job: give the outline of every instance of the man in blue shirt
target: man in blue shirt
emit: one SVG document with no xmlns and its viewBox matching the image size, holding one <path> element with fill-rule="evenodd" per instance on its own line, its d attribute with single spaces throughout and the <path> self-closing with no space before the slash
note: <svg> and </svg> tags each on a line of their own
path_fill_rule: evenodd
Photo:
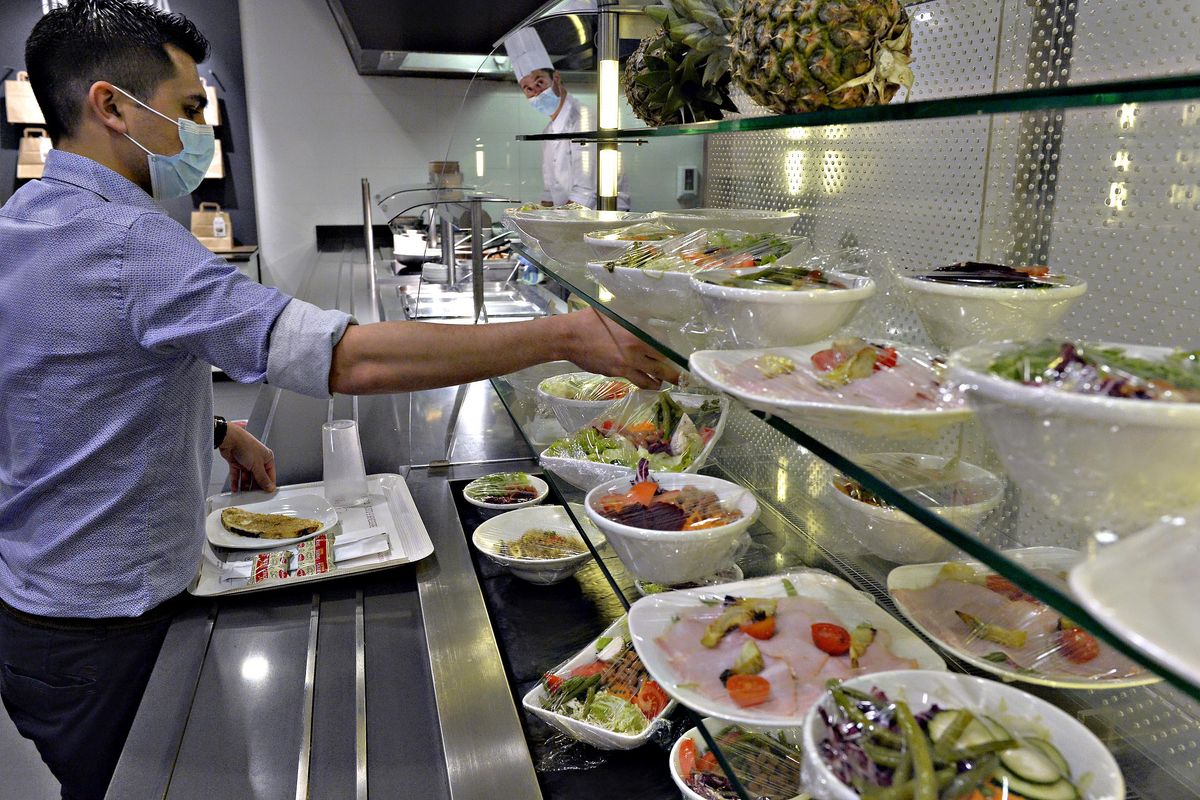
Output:
<svg viewBox="0 0 1200 800">
<path fill-rule="evenodd" d="M 171 618 L 172 604 L 194 577 L 203 538 L 203 499 L 214 446 L 230 463 L 235 485 L 275 488 L 271 451 L 239 427 L 213 428 L 210 363 L 241 382 L 261 381 L 314 396 L 417 390 L 475 380 L 559 358 L 651 388 L 677 374 L 660 356 L 592 311 L 499 326 L 453 326 L 403 322 L 357 325 L 341 312 L 323 310 L 247 280 L 168 217 L 153 199 L 188 194 L 201 179 L 211 157 L 211 131 L 201 124 L 205 97 L 195 66 L 207 56 L 207 42 L 189 21 L 132 0 L 75 0 L 43 17 L 27 40 L 26 63 L 54 145 L 43 179 L 25 184 L 0 210 L 0 606 L 0 697 L 21 733 L 34 741 L 68 798 L 102 798 Z"/>
</svg>

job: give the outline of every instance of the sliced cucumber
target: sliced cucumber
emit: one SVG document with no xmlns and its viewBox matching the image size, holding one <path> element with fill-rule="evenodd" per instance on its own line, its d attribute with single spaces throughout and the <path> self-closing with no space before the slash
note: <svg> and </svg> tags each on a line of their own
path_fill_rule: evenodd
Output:
<svg viewBox="0 0 1200 800">
<path fill-rule="evenodd" d="M 955 742 L 945 743 L 950 747 L 958 749 L 971 747 L 991 742 L 1001 738 L 1009 738 L 1007 734 L 995 735 L 976 718 L 971 720 Z M 947 730 L 953 725 L 959 714 L 964 712 L 957 710 L 939 712 L 928 722 L 928 732 L 932 740 L 939 742 Z"/>
<path fill-rule="evenodd" d="M 1020 746 L 1000 752 L 1000 763 L 1009 771 L 1027 782 L 1039 784 L 1054 784 L 1065 776 L 1052 759 L 1040 749 L 1027 743 Z"/>
<path fill-rule="evenodd" d="M 1010 791 L 1028 800 L 1079 800 L 1079 795 L 1073 784 L 1068 780 L 1064 778 L 1049 784 L 1034 783 L 1024 780 L 1002 767 L 996 774 L 994 780 L 1002 785 L 1006 783 Z"/>
<path fill-rule="evenodd" d="M 962 712 L 956 710 L 938 712 L 929 722 L 927 726 L 929 737 L 935 741 L 939 740 Z"/>
<path fill-rule="evenodd" d="M 996 739 L 1017 739 L 1006 728 L 990 716 L 982 715 L 979 720 L 983 723 Z"/>
<path fill-rule="evenodd" d="M 1031 737 L 1023 741 L 1024 744 L 1036 747 L 1053 762 L 1059 770 L 1061 775 L 1065 777 L 1070 777 L 1071 771 L 1068 762 L 1052 743 L 1044 739 Z"/>
</svg>

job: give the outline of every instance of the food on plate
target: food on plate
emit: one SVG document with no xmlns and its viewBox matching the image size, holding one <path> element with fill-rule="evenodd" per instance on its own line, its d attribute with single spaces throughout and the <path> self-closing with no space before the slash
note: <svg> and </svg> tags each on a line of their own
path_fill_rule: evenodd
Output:
<svg viewBox="0 0 1200 800">
<path fill-rule="evenodd" d="M 826 730 L 817 745 L 824 763 L 844 785 L 854 788 L 862 797 L 923 798 L 934 800 L 993 800 L 997 798 L 1036 800 L 1076 800 L 1083 796 L 1064 757 L 1050 740 L 1035 732 L 1026 733 L 970 708 L 943 708 L 937 704 L 917 711 L 901 700 L 892 701 L 881 691 L 863 692 L 834 683 L 829 687 L 836 706 L 832 710 L 818 709 Z"/>
<path fill-rule="evenodd" d="M 493 474 L 474 480 L 464 488 L 464 495 L 479 502 L 496 505 L 511 505 L 529 502 L 537 498 L 539 491 L 532 483 L 528 474 L 523 472 L 506 472 Z"/>
<path fill-rule="evenodd" d="M 661 241 L 679 236 L 682 232 L 657 222 L 641 222 L 609 231 L 599 231 L 588 234 L 591 238 L 612 241 L 641 242 L 652 242 Z"/>
<path fill-rule="evenodd" d="M 643 405 L 621 407 L 610 416 L 600 418 L 571 436 L 553 442 L 543 454 L 547 456 L 568 458 L 637 468 L 640 462 L 646 461 L 651 471 L 683 472 L 698 456 L 715 433 L 715 426 L 720 416 L 720 406 L 715 399 L 704 404 L 698 411 L 687 413 L 671 396 L 669 392 L 663 391 L 652 401 Z"/>
<path fill-rule="evenodd" d="M 957 409 L 964 406 L 964 397 L 944 391 L 942 387 L 943 361 L 914 348 L 869 342 L 863 339 L 842 339 L 804 359 L 792 356 L 794 351 L 768 352 L 733 362 L 734 353 L 714 361 L 713 368 L 721 382 L 757 395 L 796 401 L 845 404 L 899 410 Z"/>
<path fill-rule="evenodd" d="M 610 273 L 618 267 L 639 269 L 651 272 L 685 272 L 692 273 L 716 269 L 734 269 L 754 267 L 773 263 L 791 252 L 798 239 L 767 233 L 753 234 L 717 229 L 704 229 L 658 243 L 636 243 L 618 258 L 603 264 Z"/>
<path fill-rule="evenodd" d="M 1020 289 L 1040 289 L 1051 288 L 1062 285 L 1062 276 L 1051 275 L 1047 266 L 1014 267 L 995 264 L 966 261 L 911 276 L 917 280 L 935 283 L 952 284 L 985 288 Z"/>
<path fill-rule="evenodd" d="M 920 457 L 903 455 L 890 460 L 879 471 L 885 480 L 897 480 L 910 487 L 903 490 L 903 494 L 921 504 L 936 507 L 965 506 L 980 503 L 991 498 L 996 490 L 993 482 L 981 477 L 965 477 L 958 471 L 948 471 L 941 460 L 937 466 L 927 466 Z M 857 481 L 838 473 L 833 480 L 834 487 L 847 497 L 874 507 L 892 507 Z"/>
<path fill-rule="evenodd" d="M 250 537 L 268 539 L 289 539 L 310 534 L 320 529 L 324 525 L 320 520 L 277 514 L 251 512 L 239 507 L 231 507 L 221 510 L 221 523 L 229 532 Z"/>
<path fill-rule="evenodd" d="M 516 212 L 525 213 L 539 211 L 570 211 L 589 210 L 587 207 L 578 203 L 572 201 L 565 204 L 557 206 L 546 206 L 539 202 L 532 202 L 524 204 L 514 209 L 510 209 L 510 212 Z"/>
<path fill-rule="evenodd" d="M 496 546 L 498 554 L 512 558 L 538 560 L 557 559 L 586 552 L 586 546 L 580 539 L 553 531 L 534 529 L 528 531 L 516 540 L 499 540 Z"/>
<path fill-rule="evenodd" d="M 679 614 L 666 631 L 656 638 L 680 678 L 680 688 L 690 688 L 710 699 L 779 716 L 800 716 L 820 696 L 828 679 L 852 677 L 861 673 L 914 667 L 914 661 L 892 655 L 889 634 L 861 621 L 847 627 L 839 617 L 818 599 L 796 596 L 765 598 L 727 596 Z"/>
<path fill-rule="evenodd" d="M 545 379 L 539 385 L 539 389 L 547 395 L 562 399 L 584 401 L 614 401 L 625 397 L 636 388 L 630 381 L 622 378 L 614 378 L 588 373 L 570 373 Z"/>
<path fill-rule="evenodd" d="M 653 530 L 676 531 L 699 530 L 726 525 L 741 518 L 743 514 L 737 508 L 727 509 L 714 492 L 690 486 L 665 491 L 654 479 L 647 478 L 636 482 L 628 492 L 607 494 L 596 501 L 596 508 L 605 518 L 629 526 Z"/>
<path fill-rule="evenodd" d="M 713 734 L 723 754 L 744 787 L 752 797 L 768 800 L 790 800 L 800 793 L 802 752 L 799 745 L 791 742 L 782 732 L 773 735 L 749 730 L 737 725 L 730 725 Z M 739 796 L 719 765 L 715 755 L 692 738 L 686 737 L 680 740 L 676 766 L 677 772 L 688 788 L 706 800 L 738 800 Z"/>
<path fill-rule="evenodd" d="M 546 710 L 594 725 L 616 733 L 631 735 L 640 733 L 660 715 L 670 702 L 668 695 L 647 673 L 631 643 L 627 628 L 621 627 L 613 636 L 602 636 L 593 643 L 594 660 L 573 668 L 562 668 L 544 675 L 542 681 L 546 693 L 540 705 Z"/>
<path fill-rule="evenodd" d="M 989 366 L 990 373 L 1031 386 L 1046 387 L 1072 393 L 1169 402 L 1200 402 L 1200 351 L 1175 351 L 1159 361 L 1130 356 L 1124 349 L 1073 342 L 1050 341 L 1030 345 L 999 356 Z"/>
<path fill-rule="evenodd" d="M 932 636 L 958 649 L 1021 674 L 1109 680 L 1133 678 L 1143 674 L 1144 670 L 1002 576 L 970 564 L 952 561 L 941 568 L 932 584 L 920 589 L 893 588 L 891 593 L 905 613 Z M 1065 575 L 1049 569 L 1033 568 L 1031 574 L 1066 591 Z"/>
<path fill-rule="evenodd" d="M 702 276 L 700 280 L 725 287 L 774 291 L 810 291 L 848 289 L 849 285 L 835 278 L 828 277 L 823 270 L 796 266 L 786 267 L 775 266 L 760 270 L 750 274 Z"/>
</svg>

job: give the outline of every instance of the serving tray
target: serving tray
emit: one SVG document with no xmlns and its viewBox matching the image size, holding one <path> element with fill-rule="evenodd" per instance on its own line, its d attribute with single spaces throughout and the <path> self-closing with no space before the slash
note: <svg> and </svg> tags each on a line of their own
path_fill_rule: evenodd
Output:
<svg viewBox="0 0 1200 800">
<path fill-rule="evenodd" d="M 231 565 L 252 560 L 255 553 L 273 549 L 266 541 L 261 551 L 230 550 L 215 547 L 206 540 L 197 574 L 188 589 L 189 593 L 199 596 L 220 596 L 262 591 L 379 570 L 420 560 L 433 552 L 433 545 L 403 478 L 396 474 L 377 474 L 368 476 L 370 502 L 360 507 L 338 510 L 339 520 L 332 530 L 335 555 L 339 540 L 363 540 L 386 534 L 388 547 L 386 551 L 337 562 L 325 573 L 268 580 L 252 585 L 240 580 L 221 579 Z M 223 493 L 211 496 L 206 500 L 206 515 L 221 508 L 304 494 L 321 493 L 324 485 L 319 481 L 281 487 L 274 493 L 259 492 Z"/>
</svg>

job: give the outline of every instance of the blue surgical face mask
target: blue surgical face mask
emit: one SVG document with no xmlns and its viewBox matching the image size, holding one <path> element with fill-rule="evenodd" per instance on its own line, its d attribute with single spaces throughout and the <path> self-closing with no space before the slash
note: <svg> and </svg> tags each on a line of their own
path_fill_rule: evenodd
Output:
<svg viewBox="0 0 1200 800">
<path fill-rule="evenodd" d="M 156 199 L 168 199 L 186 196 L 198 188 L 212 162 L 215 152 L 215 134 L 212 126 L 198 124 L 183 118 L 173 121 L 168 117 L 122 89 L 113 86 L 132 100 L 153 113 L 178 126 L 183 149 L 179 153 L 170 156 L 154 153 L 125 133 L 125 136 L 147 154 L 152 184 L 152 196 Z"/>
<path fill-rule="evenodd" d="M 539 94 L 528 99 L 531 105 L 539 112 L 547 116 L 552 116 L 558 109 L 560 103 L 560 99 L 552 87 L 548 87 Z"/>
</svg>

